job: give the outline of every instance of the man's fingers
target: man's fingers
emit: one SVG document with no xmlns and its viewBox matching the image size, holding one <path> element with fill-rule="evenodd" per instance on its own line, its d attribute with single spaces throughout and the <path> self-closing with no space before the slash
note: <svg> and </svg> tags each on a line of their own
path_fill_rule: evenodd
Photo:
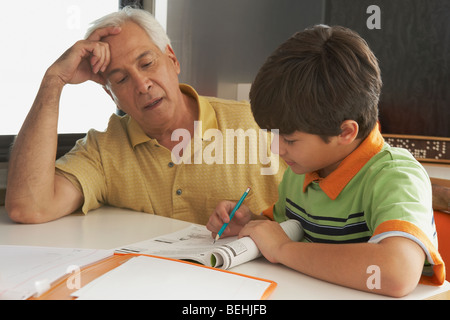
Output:
<svg viewBox="0 0 450 320">
<path fill-rule="evenodd" d="M 109 27 L 101 28 L 97 29 L 89 35 L 89 37 L 85 40 L 99 41 L 103 38 L 108 36 L 117 34 L 121 32 L 121 27 L 111 26 Z"/>
<path fill-rule="evenodd" d="M 103 65 L 100 70 L 101 72 L 105 72 L 110 62 L 110 53 L 109 46 L 107 51 L 106 49 L 105 56 L 105 60 Z"/>
<path fill-rule="evenodd" d="M 110 54 L 109 47 L 107 43 L 97 42 L 91 42 L 92 46 L 89 51 L 91 56 L 90 58 L 90 62 L 93 73 L 96 74 L 100 71 L 105 71 L 110 61 Z"/>
</svg>

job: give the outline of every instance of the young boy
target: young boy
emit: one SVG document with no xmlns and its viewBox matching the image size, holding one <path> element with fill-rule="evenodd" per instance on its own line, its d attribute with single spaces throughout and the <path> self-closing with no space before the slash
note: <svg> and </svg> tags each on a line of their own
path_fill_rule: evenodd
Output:
<svg viewBox="0 0 450 320">
<path fill-rule="evenodd" d="M 279 153 L 289 166 L 279 187 L 279 201 L 260 215 L 253 214 L 246 206 L 242 206 L 231 221 L 224 235 L 250 236 L 269 261 L 282 264 L 316 278 L 361 290 L 397 297 L 410 293 L 421 279 L 423 283 L 441 285 L 445 278 L 444 264 L 438 252 L 432 207 L 431 185 L 425 169 L 405 150 L 391 147 L 384 142 L 378 127 L 378 104 L 382 83 L 377 60 L 363 39 L 355 33 L 345 28 L 319 25 L 295 34 L 278 48 L 263 65 L 255 79 L 250 94 L 253 115 L 261 128 L 279 129 Z M 207 223 L 214 236 L 225 222 L 229 222 L 229 214 L 234 206 L 232 202 L 222 201 Z M 287 219 L 298 219 L 306 233 L 302 242 L 292 242 L 278 224 Z M 369 279 L 375 271 L 379 277 L 375 283 Z"/>
</svg>

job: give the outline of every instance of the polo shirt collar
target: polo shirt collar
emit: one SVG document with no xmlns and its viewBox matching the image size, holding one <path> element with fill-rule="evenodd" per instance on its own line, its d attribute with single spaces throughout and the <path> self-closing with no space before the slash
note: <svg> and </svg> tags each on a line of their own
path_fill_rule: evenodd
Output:
<svg viewBox="0 0 450 320">
<path fill-rule="evenodd" d="M 375 127 L 366 139 L 349 155 L 344 159 L 334 171 L 324 178 L 319 177 L 318 172 L 314 172 L 305 174 L 305 178 L 303 186 L 303 192 L 306 192 L 307 187 L 314 181 L 318 181 L 320 187 L 330 199 L 335 200 L 340 193 L 350 181 L 374 155 L 381 151 L 384 144 L 384 140 L 379 130 L 378 125 L 375 126 Z"/>
<path fill-rule="evenodd" d="M 127 123 L 128 134 L 133 148 L 137 145 L 152 140 L 151 138 L 147 136 L 138 123 L 130 116 L 128 116 L 128 125 Z"/>
<path fill-rule="evenodd" d="M 195 99 L 199 108 L 199 121 L 201 121 L 202 127 L 202 137 L 207 129 L 218 129 L 216 114 L 213 108 L 207 99 L 198 95 L 198 93 L 191 86 L 184 84 L 180 84 L 180 88 L 181 92 Z M 133 118 L 129 117 L 127 125 L 130 139 L 133 148 L 137 145 L 148 141 L 155 140 L 147 136 L 143 130 L 137 122 Z"/>
</svg>

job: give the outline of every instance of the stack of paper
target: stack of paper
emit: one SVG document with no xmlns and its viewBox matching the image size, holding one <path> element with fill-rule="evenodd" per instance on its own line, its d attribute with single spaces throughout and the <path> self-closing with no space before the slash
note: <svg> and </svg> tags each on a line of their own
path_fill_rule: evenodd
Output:
<svg viewBox="0 0 450 320">
<path fill-rule="evenodd" d="M 15 299 L 26 299 L 36 294 L 41 294 L 50 288 L 51 284 L 68 273 L 113 255 L 113 250 L 81 249 L 44 247 L 22 246 L 10 246 L 0 245 L 0 300 Z"/>
</svg>

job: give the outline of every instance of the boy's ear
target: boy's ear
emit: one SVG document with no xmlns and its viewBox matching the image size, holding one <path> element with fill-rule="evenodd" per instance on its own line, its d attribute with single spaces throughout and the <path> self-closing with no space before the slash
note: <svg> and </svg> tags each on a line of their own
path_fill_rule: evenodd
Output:
<svg viewBox="0 0 450 320">
<path fill-rule="evenodd" d="M 357 137 L 359 132 L 359 126 L 357 122 L 353 120 L 345 120 L 341 125 L 341 132 L 339 136 L 338 137 L 341 144 L 349 144 L 353 142 Z"/>
</svg>

